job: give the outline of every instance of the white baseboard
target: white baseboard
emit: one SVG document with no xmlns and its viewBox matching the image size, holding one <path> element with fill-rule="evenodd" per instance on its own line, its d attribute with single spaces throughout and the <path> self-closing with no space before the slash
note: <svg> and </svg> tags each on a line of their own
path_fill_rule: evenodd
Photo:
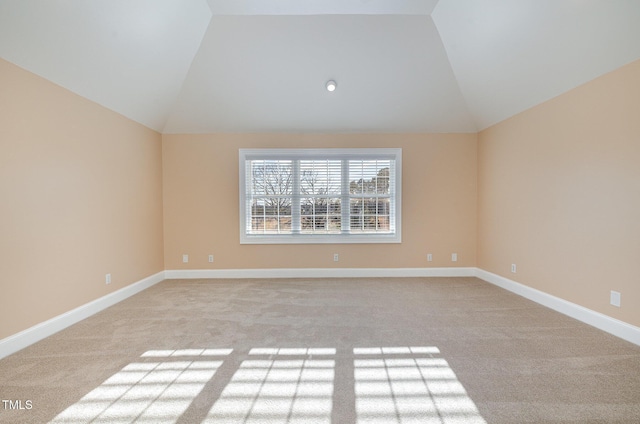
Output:
<svg viewBox="0 0 640 424">
<path fill-rule="evenodd" d="M 157 273 L 119 290 L 4 339 L 0 340 L 0 359 L 1 359 L 76 323 L 166 279 L 245 278 L 361 278 L 384 277 L 476 277 L 533 301 L 640 346 L 640 328 L 511 280 L 478 268 L 468 267 L 450 268 L 309 268 L 287 269 L 224 269 L 202 270 L 168 270 Z"/>
<path fill-rule="evenodd" d="M 592 310 L 519 283 L 509 279 L 475 267 L 449 268 L 309 268 L 287 269 L 222 269 L 200 270 L 165 270 L 165 278 L 173 279 L 264 278 L 360 278 L 383 277 L 476 277 L 533 301 L 537 303 L 585 323 L 640 346 L 640 328 Z"/>
<path fill-rule="evenodd" d="M 472 277 L 477 275 L 477 268 L 453 267 L 449 268 L 293 268 L 271 269 L 221 269 L 199 270 L 165 270 L 165 279 L 214 279 L 227 278 L 231 279 L 240 278 L 362 278 L 385 277 Z"/>
<path fill-rule="evenodd" d="M 640 346 L 640 328 L 600 313 L 562 299 L 490 272 L 481 269 L 477 269 L 476 276 L 485 281 L 505 289 L 561 313 L 609 333 L 630 342 Z"/>
<path fill-rule="evenodd" d="M 24 348 L 64 329 L 131 296 L 164 280 L 166 272 L 162 271 L 114 292 L 29 328 L 25 330 L 1 340 L 0 341 L 0 359 L 1 359 Z"/>
</svg>

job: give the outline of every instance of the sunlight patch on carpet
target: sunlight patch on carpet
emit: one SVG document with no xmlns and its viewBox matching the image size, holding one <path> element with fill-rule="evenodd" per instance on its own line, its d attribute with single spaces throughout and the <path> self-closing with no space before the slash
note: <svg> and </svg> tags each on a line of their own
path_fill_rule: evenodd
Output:
<svg viewBox="0 0 640 424">
<path fill-rule="evenodd" d="M 219 395 L 211 397 L 208 404 L 197 406 L 203 410 L 198 419 L 207 424 L 273 424 L 288 423 L 331 424 L 334 402 L 339 402 L 342 409 L 350 409 L 357 424 L 443 423 L 487 424 L 451 368 L 436 346 L 391 346 L 387 347 L 358 347 L 348 350 L 325 347 L 256 347 L 243 351 L 227 348 L 152 350 L 143 353 L 138 360 L 127 365 L 53 419 L 52 424 L 85 423 L 177 423 L 199 395 L 217 386 Z M 220 380 L 215 373 L 224 365 L 227 371 L 227 379 Z"/>
<path fill-rule="evenodd" d="M 358 424 L 421 423 L 451 423 L 482 424 L 486 423 L 445 359 L 432 357 L 433 354 L 438 353 L 437 348 L 419 349 L 431 357 L 420 357 L 412 352 L 411 348 L 381 348 L 379 353 L 368 349 L 354 349 L 354 353 L 359 353 L 363 359 L 354 359 L 355 392 L 357 420 Z"/>
</svg>

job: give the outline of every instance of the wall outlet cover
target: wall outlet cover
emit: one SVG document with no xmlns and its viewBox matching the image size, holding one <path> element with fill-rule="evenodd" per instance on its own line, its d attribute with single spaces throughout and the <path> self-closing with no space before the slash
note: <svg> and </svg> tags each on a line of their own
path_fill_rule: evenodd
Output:
<svg viewBox="0 0 640 424">
<path fill-rule="evenodd" d="M 613 289 L 610 293 L 610 304 L 614 306 L 619 307 L 621 306 L 621 293 L 616 291 L 613 291 Z"/>
</svg>

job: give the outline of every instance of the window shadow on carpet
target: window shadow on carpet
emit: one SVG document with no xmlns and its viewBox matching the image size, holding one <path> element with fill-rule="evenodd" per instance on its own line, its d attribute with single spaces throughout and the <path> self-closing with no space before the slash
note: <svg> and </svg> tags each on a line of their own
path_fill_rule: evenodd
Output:
<svg viewBox="0 0 640 424">
<path fill-rule="evenodd" d="M 485 423 L 476 406 L 437 347 L 432 346 L 354 347 L 350 349 L 321 348 L 279 348 L 259 347 L 243 350 L 227 348 L 205 349 L 149 350 L 54 418 L 50 423 L 185 423 L 268 424 L 291 423 L 336 424 L 346 422 L 361 424 L 426 423 Z"/>
</svg>

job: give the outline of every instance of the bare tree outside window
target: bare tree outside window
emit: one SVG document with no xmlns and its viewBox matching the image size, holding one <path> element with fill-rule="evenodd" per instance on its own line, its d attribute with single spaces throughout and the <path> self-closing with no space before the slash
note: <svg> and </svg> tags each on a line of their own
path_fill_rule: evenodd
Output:
<svg viewBox="0 0 640 424">
<path fill-rule="evenodd" d="M 294 243 L 298 240 L 303 243 L 398 243 L 401 239 L 399 228 L 400 171 L 401 153 L 398 149 L 240 149 L 240 167 L 241 243 Z"/>
<path fill-rule="evenodd" d="M 340 232 L 341 228 L 341 161 L 319 160 L 302 160 L 300 164 L 301 221 L 301 231 L 306 232 Z"/>
<path fill-rule="evenodd" d="M 350 180 L 349 188 L 350 192 L 350 227 L 352 231 L 369 232 L 390 230 L 390 201 L 389 168 L 388 161 L 374 161 L 367 163 L 360 161 L 350 167 L 350 177 L 359 178 Z"/>
<path fill-rule="evenodd" d="M 252 183 L 253 198 L 251 206 L 251 220 L 252 230 L 267 233 L 291 232 L 291 216 L 293 185 L 292 161 L 270 160 L 256 160 L 251 163 Z"/>
</svg>

